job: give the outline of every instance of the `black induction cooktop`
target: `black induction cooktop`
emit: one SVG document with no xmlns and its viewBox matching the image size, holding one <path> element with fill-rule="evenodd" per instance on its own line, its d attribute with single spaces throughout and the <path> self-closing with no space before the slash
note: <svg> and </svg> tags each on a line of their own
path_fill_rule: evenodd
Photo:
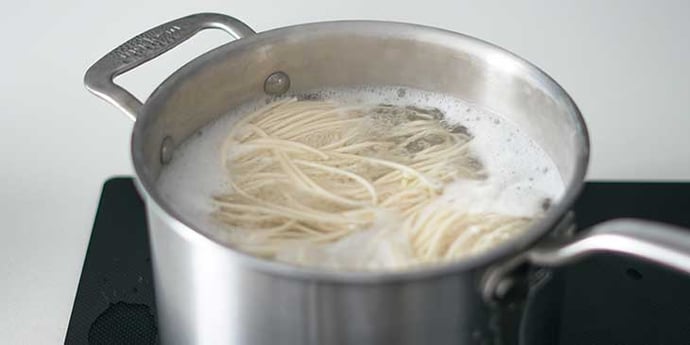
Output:
<svg viewBox="0 0 690 345">
<path fill-rule="evenodd" d="M 605 255 L 600 255 L 554 272 L 553 280 L 563 286 L 558 293 L 562 302 L 559 315 L 535 324 L 541 337 L 539 343 L 573 345 L 690 345 L 690 279 L 674 272 L 637 260 Z M 157 344 L 156 315 L 148 239 L 144 206 L 135 189 L 131 178 L 114 178 L 107 181 L 104 185 L 65 340 L 67 345 L 94 344 Z M 645 183 L 589 182 L 575 207 L 576 221 L 580 229 L 605 220 L 621 217 L 633 217 L 660 221 L 690 228 L 690 183 Z"/>
</svg>

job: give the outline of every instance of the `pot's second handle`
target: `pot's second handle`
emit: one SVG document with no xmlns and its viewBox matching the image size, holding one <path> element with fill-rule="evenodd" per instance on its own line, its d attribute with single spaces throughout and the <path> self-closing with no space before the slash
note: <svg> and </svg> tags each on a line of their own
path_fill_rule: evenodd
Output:
<svg viewBox="0 0 690 345">
<path fill-rule="evenodd" d="M 222 29 L 227 32 L 234 38 L 238 39 L 255 33 L 251 28 L 242 22 L 232 17 L 220 14 L 210 13 L 200 13 L 174 20 L 151 29 L 131 39 L 113 50 L 99 60 L 87 70 L 84 80 L 87 89 L 99 97 L 114 105 L 127 114 L 130 118 L 135 119 L 142 104 L 136 97 L 121 87 L 114 83 L 113 79 L 119 75 L 132 69 L 158 56 L 171 49 L 193 36 L 199 31 L 210 28 Z"/>
<path fill-rule="evenodd" d="M 686 274 L 690 274 L 690 232 L 681 228 L 665 224 L 647 221 L 631 219 L 617 219 L 598 224 L 578 237 L 565 243 L 545 242 L 528 252 L 527 260 L 536 265 L 550 267 L 564 265 L 595 253 L 615 253 L 639 258 L 650 261 Z"/>
</svg>

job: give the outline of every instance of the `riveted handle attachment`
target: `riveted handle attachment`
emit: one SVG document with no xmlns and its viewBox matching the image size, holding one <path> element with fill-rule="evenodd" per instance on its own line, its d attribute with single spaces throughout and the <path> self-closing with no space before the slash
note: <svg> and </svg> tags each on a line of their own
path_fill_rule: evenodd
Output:
<svg viewBox="0 0 690 345">
<path fill-rule="evenodd" d="M 99 97 L 114 105 L 134 121 L 143 103 L 125 89 L 114 83 L 114 78 L 164 53 L 190 38 L 200 31 L 211 28 L 222 29 L 236 39 L 255 34 L 251 28 L 242 22 L 232 17 L 220 14 L 210 13 L 201 13 L 180 18 L 158 26 L 140 34 L 114 49 L 96 62 L 86 72 L 84 80 L 87 89 Z"/>
</svg>

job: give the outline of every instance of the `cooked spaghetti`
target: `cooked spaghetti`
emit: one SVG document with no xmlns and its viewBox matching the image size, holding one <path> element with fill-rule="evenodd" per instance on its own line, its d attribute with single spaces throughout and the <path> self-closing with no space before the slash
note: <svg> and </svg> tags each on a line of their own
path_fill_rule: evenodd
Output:
<svg viewBox="0 0 690 345">
<path fill-rule="evenodd" d="M 397 249 L 388 251 L 390 267 L 401 267 L 469 256 L 508 239 L 530 225 L 531 217 L 463 209 L 443 197 L 446 187 L 456 181 L 483 181 L 488 173 L 470 148 L 472 137 L 465 127 L 447 122 L 438 109 L 388 105 L 344 104 L 338 102 L 289 98 L 271 103 L 244 117 L 233 126 L 221 150 L 221 158 L 230 180 L 228 191 L 215 195 L 213 216 L 233 233 L 232 242 L 242 250 L 264 257 L 305 265 L 315 265 L 354 269 L 375 267 L 329 260 L 329 251 L 343 243 L 355 244 L 350 248 L 391 245 L 386 241 L 398 241 Z"/>
</svg>

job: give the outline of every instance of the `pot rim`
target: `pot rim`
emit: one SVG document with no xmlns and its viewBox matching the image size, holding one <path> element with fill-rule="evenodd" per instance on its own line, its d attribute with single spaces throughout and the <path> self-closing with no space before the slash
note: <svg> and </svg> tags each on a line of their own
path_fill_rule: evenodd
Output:
<svg viewBox="0 0 690 345">
<path fill-rule="evenodd" d="M 147 207 L 161 214 L 164 221 L 172 223 L 171 228 L 181 236 L 200 245 L 207 245 L 228 253 L 241 262 L 258 271 L 300 279 L 348 283 L 390 283 L 431 278 L 436 278 L 481 268 L 506 258 L 516 256 L 526 251 L 548 233 L 569 210 L 582 190 L 589 160 L 590 140 L 586 125 L 578 107 L 565 90 L 552 78 L 537 66 L 509 51 L 491 43 L 463 34 L 443 29 L 416 24 L 385 21 L 356 20 L 318 22 L 282 27 L 262 32 L 233 41 L 211 50 L 193 59 L 172 74 L 156 88 L 142 108 L 133 129 L 131 145 L 131 152 L 138 188 L 145 196 Z M 299 266 L 282 262 L 260 258 L 241 251 L 203 231 L 198 230 L 168 204 L 156 188 L 155 178 L 146 167 L 146 160 L 142 151 L 145 135 L 145 124 L 149 119 L 151 110 L 165 101 L 178 81 L 202 69 L 205 64 L 223 56 L 228 50 L 241 49 L 266 38 L 298 34 L 322 34 L 343 29 L 362 34 L 382 34 L 403 37 L 413 34 L 424 39 L 449 44 L 460 42 L 504 56 L 557 93 L 561 95 L 571 109 L 578 134 L 582 137 L 582 146 L 575 158 L 575 170 L 570 181 L 565 181 L 566 191 L 559 201 L 552 205 L 541 220 L 534 223 L 525 233 L 480 254 L 455 261 L 442 262 L 399 270 L 351 271 Z"/>
</svg>

